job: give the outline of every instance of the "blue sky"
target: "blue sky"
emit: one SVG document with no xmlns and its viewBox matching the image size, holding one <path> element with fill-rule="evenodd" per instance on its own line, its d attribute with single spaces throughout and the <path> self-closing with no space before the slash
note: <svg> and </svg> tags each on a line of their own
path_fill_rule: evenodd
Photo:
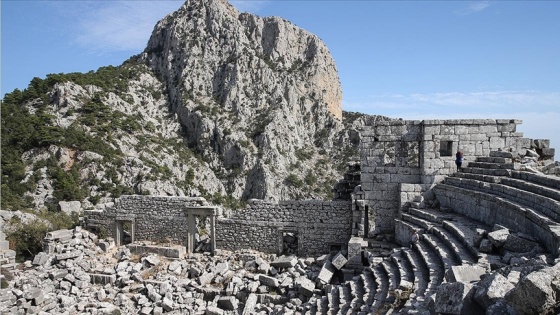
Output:
<svg viewBox="0 0 560 315">
<path fill-rule="evenodd" d="M 317 35 L 325 41 L 336 61 L 343 89 L 343 109 L 409 119 L 446 118 L 517 118 L 525 122 L 517 129 L 530 138 L 549 138 L 560 153 L 560 17 L 560 1 L 295 1 L 277 0 L 273 1 L 230 1 L 241 11 L 248 11 L 263 16 L 280 16 Z M 142 51 L 156 22 L 179 7 L 183 1 L 32 1 L 2 0 L 1 96 L 17 87 L 23 90 L 34 76 L 43 77 L 48 73 L 85 72 L 107 65 L 119 65 L 129 57 Z"/>
</svg>

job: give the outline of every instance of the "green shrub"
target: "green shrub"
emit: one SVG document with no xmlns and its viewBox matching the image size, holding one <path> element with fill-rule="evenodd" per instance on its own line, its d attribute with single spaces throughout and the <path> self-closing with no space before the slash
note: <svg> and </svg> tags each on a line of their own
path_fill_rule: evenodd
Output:
<svg viewBox="0 0 560 315">
<path fill-rule="evenodd" d="M 296 188 L 300 188 L 303 187 L 304 183 L 298 176 L 292 173 L 288 175 L 285 180 L 286 185 L 291 186 Z"/>
</svg>

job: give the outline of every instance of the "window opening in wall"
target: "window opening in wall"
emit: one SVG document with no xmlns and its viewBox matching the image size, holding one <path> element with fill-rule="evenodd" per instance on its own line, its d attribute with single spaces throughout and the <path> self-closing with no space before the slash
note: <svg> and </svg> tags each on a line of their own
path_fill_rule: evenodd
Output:
<svg viewBox="0 0 560 315">
<path fill-rule="evenodd" d="M 453 156 L 453 141 L 441 141 L 440 144 L 440 156 Z"/>
<path fill-rule="evenodd" d="M 369 209 L 368 205 L 365 205 L 364 214 L 364 236 L 366 239 L 369 235 Z"/>
<path fill-rule="evenodd" d="M 298 236 L 296 232 L 285 231 L 287 232 L 282 232 L 282 254 L 285 255 L 297 255 L 298 245 Z"/>
<path fill-rule="evenodd" d="M 129 244 L 133 242 L 133 225 L 132 221 L 117 221 L 117 244 L 120 246 Z"/>
</svg>

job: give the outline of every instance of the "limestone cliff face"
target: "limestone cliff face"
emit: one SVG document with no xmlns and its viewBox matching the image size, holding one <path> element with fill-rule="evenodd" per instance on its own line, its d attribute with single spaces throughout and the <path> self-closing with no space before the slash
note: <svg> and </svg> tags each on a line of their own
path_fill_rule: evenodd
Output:
<svg viewBox="0 0 560 315">
<path fill-rule="evenodd" d="M 190 146 L 200 152 L 214 170 L 224 175 L 224 184 L 228 193 L 235 197 L 277 199 L 298 197 L 298 193 L 283 180 L 288 177 L 303 180 L 305 176 L 324 180 L 337 178 L 329 166 L 319 172 L 315 167 L 317 160 L 333 158 L 333 149 L 341 145 L 339 134 L 342 130 L 341 88 L 335 64 L 325 44 L 316 36 L 283 19 L 276 17 L 262 18 L 248 13 L 240 13 L 225 0 L 189 0 L 181 8 L 158 23 L 141 58 L 149 65 L 165 86 L 171 111 L 177 114 Z M 307 157 L 309 161 L 301 161 L 301 156 Z M 304 194 L 308 198 L 314 194 Z"/>
</svg>

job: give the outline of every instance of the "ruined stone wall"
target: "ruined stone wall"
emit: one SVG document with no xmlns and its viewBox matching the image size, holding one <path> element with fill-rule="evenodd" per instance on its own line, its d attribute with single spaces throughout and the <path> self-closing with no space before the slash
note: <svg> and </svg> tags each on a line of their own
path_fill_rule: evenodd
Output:
<svg viewBox="0 0 560 315">
<path fill-rule="evenodd" d="M 331 245 L 345 246 L 350 238 L 352 230 L 351 201 L 320 201 L 316 200 L 304 201 L 282 201 L 278 203 L 265 202 L 260 200 L 251 200 L 246 209 L 234 212 L 233 218 L 217 220 L 216 235 L 217 247 L 232 250 L 250 248 L 269 253 L 279 253 L 282 248 L 282 232 L 296 232 L 298 239 L 298 256 L 309 256 L 328 253 Z"/>
<path fill-rule="evenodd" d="M 105 233 L 109 236 L 116 237 L 117 223 L 119 221 L 131 222 L 134 225 L 134 241 L 163 241 L 168 239 L 177 244 L 187 245 L 187 221 L 186 208 L 208 205 L 204 198 L 196 197 L 166 197 L 131 195 L 129 196 L 122 196 L 116 199 L 114 205 L 102 210 L 86 211 L 86 226 L 93 228 Z"/>
<path fill-rule="evenodd" d="M 531 140 L 523 138 L 521 133 L 516 132 L 516 125 L 522 122 L 518 120 L 469 119 L 467 120 L 381 121 L 372 126 L 365 126 L 362 132 L 361 153 L 361 172 L 362 187 L 369 207 L 370 235 L 380 232 L 392 232 L 394 228 L 394 219 L 402 205 L 412 197 L 411 192 L 423 192 L 432 185 L 438 183 L 448 175 L 456 171 L 455 154 L 459 149 L 464 153 L 464 165 L 480 156 L 488 156 L 490 152 L 506 149 L 518 152 L 531 147 Z M 419 185 L 416 187 L 407 186 L 401 189 L 402 184 Z"/>
</svg>

